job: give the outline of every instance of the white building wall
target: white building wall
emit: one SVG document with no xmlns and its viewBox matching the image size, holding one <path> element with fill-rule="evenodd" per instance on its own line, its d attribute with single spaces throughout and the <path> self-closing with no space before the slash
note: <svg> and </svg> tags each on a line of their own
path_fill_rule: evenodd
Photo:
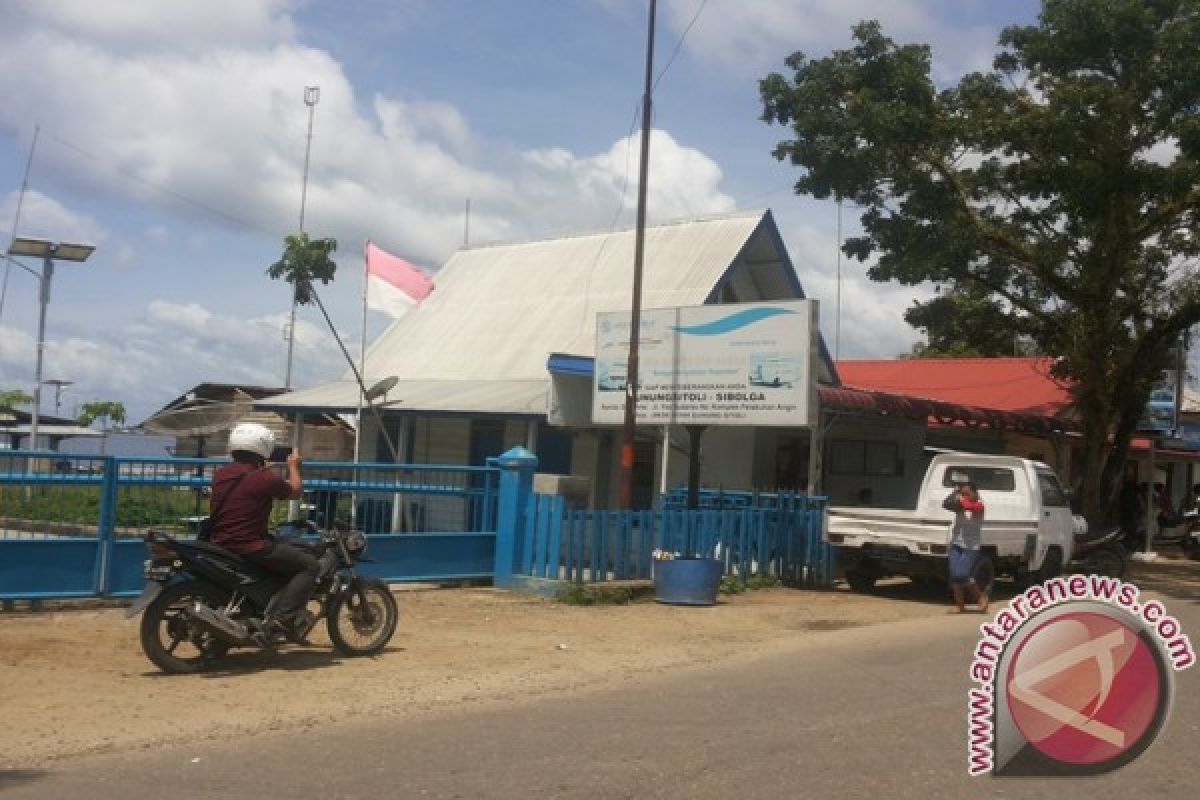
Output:
<svg viewBox="0 0 1200 800">
<path fill-rule="evenodd" d="M 859 418 L 841 417 L 836 419 L 824 438 L 824 490 L 832 505 L 861 505 L 892 508 L 913 508 L 927 462 L 924 452 L 925 426 L 922 422 L 876 418 Z M 835 452 L 840 443 L 857 442 L 891 443 L 895 445 L 896 465 L 895 474 L 882 474 L 877 470 L 839 469 Z"/>
</svg>

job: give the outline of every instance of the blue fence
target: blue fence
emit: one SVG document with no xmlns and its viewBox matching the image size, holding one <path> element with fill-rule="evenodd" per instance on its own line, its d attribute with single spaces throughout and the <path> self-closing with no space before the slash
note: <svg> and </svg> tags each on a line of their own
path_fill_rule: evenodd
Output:
<svg viewBox="0 0 1200 800">
<path fill-rule="evenodd" d="M 304 466 L 305 494 L 298 511 L 323 527 L 346 520 L 368 533 L 372 563 L 363 563 L 363 572 L 395 582 L 493 579 L 499 587 L 518 587 L 527 579 L 588 582 L 653 578 L 653 551 L 720 558 L 728 575 L 770 575 L 796 586 L 827 587 L 834 576 L 832 550 L 821 541 L 826 499 L 801 495 L 704 492 L 700 509 L 682 510 L 676 492 L 664 498 L 663 510 L 642 512 L 569 510 L 561 497 L 536 496 L 531 489 L 537 459 L 518 447 L 480 467 L 309 462 Z M 207 510 L 212 473 L 225 459 L 127 458 L 0 451 L 0 600 L 130 596 L 141 590 L 145 532 L 156 530 L 187 538 Z M 276 524 L 288 518 L 287 504 L 276 504 Z"/>
<path fill-rule="evenodd" d="M 0 600 L 134 595 L 141 590 L 145 532 L 158 529 L 183 538 L 194 535 L 195 525 L 207 511 L 211 474 L 226 459 L 126 458 L 0 451 Z M 369 535 L 371 563 L 363 565 L 363 572 L 394 581 L 460 580 L 493 577 L 498 476 L 497 468 L 315 462 L 305 464 L 305 493 L 297 511 L 324 527 L 336 520 L 351 521 Z M 283 523 L 289 513 L 287 504 L 277 504 L 274 522 Z"/>
<path fill-rule="evenodd" d="M 759 575 L 776 577 L 791 586 L 828 587 L 833 579 L 833 549 L 821 540 L 826 499 L 797 495 L 759 495 L 761 505 L 732 508 L 713 507 L 690 510 L 675 507 L 668 497 L 661 511 L 594 511 L 568 510 L 562 497 L 531 495 L 525 517 L 527 532 L 518 571 L 531 578 L 585 582 L 652 579 L 654 551 L 659 550 L 676 557 L 706 557 L 721 560 L 725 574 L 746 578 Z"/>
</svg>

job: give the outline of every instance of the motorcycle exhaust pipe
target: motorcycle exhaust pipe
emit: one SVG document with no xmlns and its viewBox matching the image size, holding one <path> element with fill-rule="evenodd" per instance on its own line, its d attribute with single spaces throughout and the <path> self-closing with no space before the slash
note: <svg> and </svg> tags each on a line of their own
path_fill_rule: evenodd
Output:
<svg viewBox="0 0 1200 800">
<path fill-rule="evenodd" d="M 251 634 L 247 628 L 223 614 L 201 603 L 196 603 L 188 611 L 188 615 L 193 622 L 210 634 L 229 643 L 239 645 L 246 644 L 251 641 Z"/>
</svg>

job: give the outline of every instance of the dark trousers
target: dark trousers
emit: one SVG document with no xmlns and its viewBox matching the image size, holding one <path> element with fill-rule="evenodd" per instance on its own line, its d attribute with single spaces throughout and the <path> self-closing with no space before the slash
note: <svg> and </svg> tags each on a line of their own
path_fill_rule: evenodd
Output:
<svg viewBox="0 0 1200 800">
<path fill-rule="evenodd" d="M 274 542 L 266 549 L 258 553 L 245 556 L 246 559 L 265 569 L 291 578 L 275 599 L 275 606 L 272 616 L 284 619 L 289 618 L 306 605 L 312 592 L 319 568 L 319 563 L 316 557 L 307 551 L 285 543 Z"/>
</svg>

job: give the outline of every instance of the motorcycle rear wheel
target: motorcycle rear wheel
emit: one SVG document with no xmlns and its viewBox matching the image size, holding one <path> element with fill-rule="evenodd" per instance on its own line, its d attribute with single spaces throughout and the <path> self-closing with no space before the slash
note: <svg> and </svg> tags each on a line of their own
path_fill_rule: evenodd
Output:
<svg viewBox="0 0 1200 800">
<path fill-rule="evenodd" d="M 349 657 L 376 655 L 384 649 L 390 641 L 397 627 L 399 615 L 398 606 L 391 591 L 385 583 L 372 581 L 361 584 L 361 591 L 366 600 L 365 606 L 361 601 L 359 591 L 352 587 L 333 598 L 327 612 L 327 631 L 331 641 L 337 651 Z"/>
<path fill-rule="evenodd" d="M 1094 574 L 1123 579 L 1127 569 L 1127 564 L 1124 554 L 1116 547 L 1109 546 L 1100 548 L 1087 554 L 1073 565 L 1075 572 L 1085 574 Z"/>
<path fill-rule="evenodd" d="M 163 671 L 172 674 L 193 674 L 204 670 L 228 651 L 230 645 L 189 624 L 183 612 L 197 601 L 218 609 L 225 605 L 225 598 L 222 592 L 207 584 L 196 581 L 186 581 L 166 587 L 144 612 L 140 623 L 140 639 L 143 650 L 149 659 Z"/>
</svg>

